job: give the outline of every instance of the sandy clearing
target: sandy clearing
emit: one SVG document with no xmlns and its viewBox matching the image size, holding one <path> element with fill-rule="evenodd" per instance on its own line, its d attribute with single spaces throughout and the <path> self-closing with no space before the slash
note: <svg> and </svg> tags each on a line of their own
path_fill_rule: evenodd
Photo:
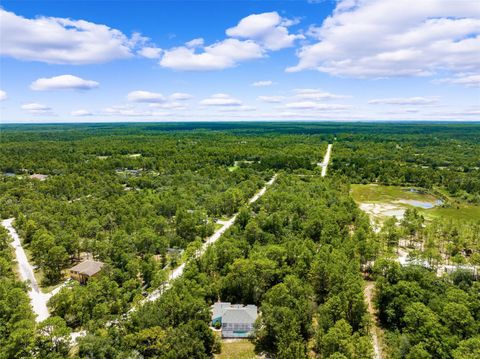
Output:
<svg viewBox="0 0 480 359">
<path fill-rule="evenodd" d="M 399 220 L 403 219 L 406 208 L 396 205 L 388 203 L 364 203 L 359 203 L 359 208 L 371 216 L 375 217 L 379 217 L 384 216 L 384 217 L 391 216 L 395 216 Z"/>
</svg>

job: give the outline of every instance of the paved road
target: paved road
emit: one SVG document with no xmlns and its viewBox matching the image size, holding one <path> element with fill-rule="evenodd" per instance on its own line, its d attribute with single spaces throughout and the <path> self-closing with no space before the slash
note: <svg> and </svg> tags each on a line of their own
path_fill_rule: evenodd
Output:
<svg viewBox="0 0 480 359">
<path fill-rule="evenodd" d="M 331 155 L 331 152 L 333 144 L 328 144 L 326 153 L 324 157 L 323 161 L 320 165 L 322 168 L 321 176 L 324 177 L 326 176 L 327 172 L 327 168 L 329 164 Z"/>
</svg>

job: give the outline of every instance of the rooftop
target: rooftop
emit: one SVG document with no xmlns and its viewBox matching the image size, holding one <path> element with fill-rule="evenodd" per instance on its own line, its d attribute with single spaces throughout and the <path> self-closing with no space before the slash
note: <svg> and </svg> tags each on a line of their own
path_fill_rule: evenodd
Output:
<svg viewBox="0 0 480 359">
<path fill-rule="evenodd" d="M 213 304 L 213 308 L 212 319 L 215 319 L 221 317 L 223 323 L 252 323 L 256 321 L 257 315 L 257 307 L 254 305 L 249 305 L 245 306 L 238 304 L 232 304 L 228 302 L 218 302 Z"/>
<path fill-rule="evenodd" d="M 38 180 L 43 181 L 47 179 L 48 175 L 40 174 L 34 174 L 30 175 L 31 180 L 32 179 L 34 179 Z"/>
<path fill-rule="evenodd" d="M 71 268 L 70 271 L 77 272 L 88 276 L 92 276 L 96 274 L 101 270 L 104 265 L 104 263 L 97 261 L 90 260 L 86 260 Z"/>
</svg>

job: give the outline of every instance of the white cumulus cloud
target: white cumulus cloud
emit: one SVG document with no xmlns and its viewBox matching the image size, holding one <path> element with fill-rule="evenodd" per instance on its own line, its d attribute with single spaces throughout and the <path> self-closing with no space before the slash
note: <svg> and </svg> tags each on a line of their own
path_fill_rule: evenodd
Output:
<svg viewBox="0 0 480 359">
<path fill-rule="evenodd" d="M 409 97 L 407 98 L 392 98 L 374 99 L 367 102 L 370 104 L 378 104 L 399 105 L 428 105 L 436 103 L 440 100 L 435 97 Z"/>
<path fill-rule="evenodd" d="M 207 106 L 242 106 L 242 102 L 238 99 L 234 98 L 227 94 L 219 93 L 220 94 L 215 94 L 207 98 L 200 101 L 200 105 Z"/>
<path fill-rule="evenodd" d="M 313 69 L 335 75 L 357 77 L 369 77 L 414 76 L 430 75 L 440 70 L 456 72 L 478 72 L 480 65 L 478 58 L 480 51 L 480 7 L 476 1 L 429 0 L 422 1 L 409 0 L 340 0 L 331 16 L 325 19 L 320 27 L 309 30 L 309 34 L 316 38 L 316 43 L 304 46 L 298 51 L 299 63 L 295 66 L 291 67 L 286 71 L 299 71 L 307 69 Z"/>
<path fill-rule="evenodd" d="M 304 38 L 304 35 L 296 35 L 288 33 L 288 27 L 296 22 L 281 17 L 276 11 L 271 13 L 255 14 L 242 18 L 237 25 L 226 30 L 227 38 L 206 46 L 203 38 L 197 38 L 190 41 L 181 46 L 165 50 L 160 61 L 160 66 L 177 70 L 192 71 L 220 70 L 237 66 L 241 62 L 264 57 L 268 51 L 274 51 L 293 46 L 296 39 Z"/>
<path fill-rule="evenodd" d="M 157 59 L 161 57 L 162 49 L 152 46 L 145 46 L 138 51 L 138 54 L 143 57 L 150 59 Z"/>
<path fill-rule="evenodd" d="M 93 115 L 93 113 L 87 110 L 81 109 L 79 110 L 77 110 L 71 111 L 71 115 L 74 116 L 78 117 L 91 116 Z"/>
<path fill-rule="evenodd" d="M 180 70 L 220 70 L 236 66 L 238 62 L 259 58 L 263 57 L 263 49 L 257 44 L 250 40 L 243 41 L 236 39 L 226 39 L 205 47 L 199 51 L 195 48 L 184 46 L 173 48 L 170 50 L 166 50 L 160 62 L 162 67 Z"/>
<path fill-rule="evenodd" d="M 98 24 L 82 20 L 73 20 L 68 18 L 46 17 L 37 17 L 33 19 L 26 18 L 0 8 L 0 54 L 22 60 L 37 61 L 58 64 L 75 64 L 73 65 L 100 63 L 132 57 L 136 51 L 140 51 L 147 43 L 148 39 L 138 34 L 133 34 L 130 38 L 118 30 L 102 24 Z"/>
<path fill-rule="evenodd" d="M 190 99 L 194 97 L 191 94 L 179 92 L 177 92 L 172 94 L 169 97 L 170 100 L 175 101 L 185 101 Z"/>
<path fill-rule="evenodd" d="M 150 104 L 149 106 L 153 108 L 158 108 L 176 110 L 182 110 L 187 109 L 187 107 L 185 103 L 172 101 L 170 102 L 162 103 L 158 103 Z"/>
<path fill-rule="evenodd" d="M 267 87 L 273 85 L 273 81 L 269 80 L 265 80 L 263 81 L 257 81 L 252 83 L 252 86 L 257 87 Z"/>
<path fill-rule="evenodd" d="M 433 81 L 435 83 L 447 83 L 454 84 L 463 85 L 467 87 L 480 87 L 480 74 L 470 74 L 458 73 L 460 74 L 456 74 L 454 77 L 448 78 L 444 78 Z"/>
<path fill-rule="evenodd" d="M 166 101 L 165 97 L 161 94 L 147 91 L 137 90 L 139 91 L 134 91 L 130 92 L 127 96 L 128 101 L 134 102 L 145 103 L 162 103 Z"/>
<path fill-rule="evenodd" d="M 170 115 L 170 113 L 162 111 L 150 110 L 139 109 L 134 106 L 130 105 L 120 105 L 116 106 L 107 107 L 100 112 L 102 115 L 111 116 L 139 117 L 166 116 Z"/>
<path fill-rule="evenodd" d="M 7 99 L 7 93 L 5 91 L 1 90 L 0 91 L 0 101 L 3 101 Z"/>
<path fill-rule="evenodd" d="M 293 21 L 282 18 L 277 12 L 266 12 L 268 13 L 254 14 L 250 15 L 240 20 L 240 21 L 236 26 L 226 30 L 226 34 L 229 36 L 238 38 L 251 39 L 259 43 L 265 48 L 269 50 L 278 50 L 289 47 L 294 45 L 295 40 L 305 38 L 301 35 L 290 34 L 287 27 L 296 23 Z"/>
<path fill-rule="evenodd" d="M 31 103 L 28 103 L 21 106 L 21 109 L 30 114 L 37 115 L 53 115 L 52 108 L 46 105 L 34 102 Z"/>
<path fill-rule="evenodd" d="M 204 39 L 202 38 L 198 38 L 194 39 L 185 43 L 185 46 L 189 48 L 193 48 L 200 47 L 204 45 Z"/>
<path fill-rule="evenodd" d="M 293 109 L 314 110 L 334 110 L 334 111 L 350 109 L 348 108 L 352 107 L 348 105 L 336 104 L 322 104 L 317 102 L 311 101 L 299 101 L 297 102 L 293 102 L 285 104 L 285 107 L 289 109 Z"/>
<path fill-rule="evenodd" d="M 283 96 L 258 96 L 256 100 L 268 103 L 280 103 L 285 100 L 285 97 Z"/>
<path fill-rule="evenodd" d="M 297 89 L 293 91 L 296 93 L 295 97 L 299 99 L 312 100 L 318 101 L 322 100 L 339 99 L 344 98 L 348 98 L 349 96 L 334 94 L 329 92 L 325 92 L 318 89 Z"/>
<path fill-rule="evenodd" d="M 37 91 L 60 90 L 66 90 L 70 89 L 77 90 L 86 90 L 98 87 L 99 83 L 95 81 L 90 80 L 86 80 L 76 76 L 70 75 L 62 75 L 49 78 L 40 78 L 34 81 L 30 86 L 31 89 Z"/>
</svg>

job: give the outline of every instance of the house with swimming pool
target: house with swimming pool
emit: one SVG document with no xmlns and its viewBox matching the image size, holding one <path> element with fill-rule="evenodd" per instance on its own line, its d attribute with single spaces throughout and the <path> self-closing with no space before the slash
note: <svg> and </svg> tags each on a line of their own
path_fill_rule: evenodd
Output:
<svg viewBox="0 0 480 359">
<path fill-rule="evenodd" d="M 221 328 L 222 338 L 247 338 L 253 336 L 254 324 L 258 315 L 257 306 L 251 305 L 232 304 L 228 302 L 217 302 L 212 307 L 212 326 Z"/>
</svg>

